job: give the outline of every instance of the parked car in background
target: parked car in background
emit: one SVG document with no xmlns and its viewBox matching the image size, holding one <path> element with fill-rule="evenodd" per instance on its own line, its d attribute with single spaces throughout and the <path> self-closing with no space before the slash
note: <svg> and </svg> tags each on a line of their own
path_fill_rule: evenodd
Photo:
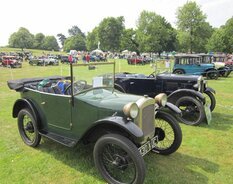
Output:
<svg viewBox="0 0 233 184">
<path fill-rule="evenodd" d="M 219 74 L 217 70 L 215 69 L 215 65 L 212 63 L 201 63 L 201 59 L 200 56 L 192 54 L 182 54 L 180 55 L 176 55 L 174 56 L 175 60 L 174 62 L 173 73 L 176 74 L 181 74 L 200 75 L 205 76 L 209 79 L 217 79 Z"/>
<path fill-rule="evenodd" d="M 15 68 L 21 68 L 22 66 L 22 64 L 19 60 L 18 61 L 16 56 L 8 56 L 4 55 L 3 57 L 2 55 L 2 66 L 6 67 Z"/>
<path fill-rule="evenodd" d="M 30 58 L 29 60 L 29 64 L 31 65 L 40 66 L 44 66 L 48 64 L 46 63 L 45 63 L 43 58 Z"/>
<path fill-rule="evenodd" d="M 160 93 L 164 93 L 168 95 L 168 102 L 169 102 L 177 106 L 182 112 L 182 116 L 178 116 L 178 120 L 186 124 L 191 125 L 198 125 L 203 122 L 211 122 L 211 111 L 215 109 L 216 101 L 214 95 L 215 91 L 211 88 L 207 86 L 207 81 L 204 80 L 202 76 L 192 75 L 183 75 L 167 74 L 167 73 L 155 75 L 154 73 L 148 76 L 141 74 L 134 74 L 125 72 L 123 73 L 119 73 L 115 75 L 115 88 L 122 92 L 127 93 L 141 95 L 147 95 L 153 98 Z"/>
<path fill-rule="evenodd" d="M 219 75 L 220 76 L 225 77 L 229 76 L 230 72 L 231 74 L 231 69 L 227 66 L 226 65 L 225 60 L 225 56 L 223 55 L 217 55 L 205 54 L 201 53 L 203 54 L 198 54 L 201 58 L 200 62 L 202 63 L 200 64 L 214 64 L 216 70 L 218 71 Z"/>
<path fill-rule="evenodd" d="M 69 56 L 61 56 L 60 60 L 62 61 L 60 62 L 64 64 L 65 63 L 69 64 L 70 63 L 68 57 Z"/>
<path fill-rule="evenodd" d="M 152 60 L 153 59 L 145 56 L 140 56 L 132 55 L 134 56 L 129 56 L 127 59 L 128 64 L 146 64 L 151 62 Z"/>
<path fill-rule="evenodd" d="M 45 65 L 59 65 L 59 61 L 52 56 L 48 56 L 47 58 L 44 58 Z"/>
<path fill-rule="evenodd" d="M 42 135 L 71 148 L 76 146 L 78 142 L 89 143 L 94 143 L 93 153 L 95 165 L 107 183 L 143 183 L 145 176 L 145 164 L 143 158 L 150 151 L 164 155 L 170 154 L 174 152 L 180 147 L 182 140 L 182 133 L 179 125 L 174 117 L 162 109 L 169 105 L 170 109 L 178 110 L 174 106 L 167 104 L 167 98 L 165 94 L 159 94 L 154 99 L 147 96 L 143 96 L 124 94 L 114 89 L 114 75 L 115 63 L 99 62 L 87 64 L 70 64 L 70 76 L 65 77 L 57 76 L 23 79 L 7 81 L 9 88 L 20 92 L 21 97 L 15 103 L 13 107 L 13 117 L 18 119 L 18 129 L 22 139 L 26 145 L 33 147 L 38 146 Z M 109 75 L 96 76 L 95 72 L 89 74 L 93 74 L 93 78 L 88 79 L 86 75 L 80 75 L 91 65 L 98 65 L 98 72 L 104 67 L 109 70 L 113 67 L 113 73 Z"/>
<path fill-rule="evenodd" d="M 232 58 L 228 58 L 225 54 L 214 54 L 212 57 L 213 62 L 220 62 L 224 63 L 226 67 L 229 67 L 232 71 L 233 67 L 233 62 Z"/>
</svg>

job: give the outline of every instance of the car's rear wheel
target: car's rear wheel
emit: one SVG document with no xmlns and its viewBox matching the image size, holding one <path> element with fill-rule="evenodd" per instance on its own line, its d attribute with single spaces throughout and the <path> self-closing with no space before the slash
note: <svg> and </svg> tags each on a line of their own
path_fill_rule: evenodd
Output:
<svg viewBox="0 0 233 184">
<path fill-rule="evenodd" d="M 39 134 L 38 129 L 37 123 L 30 110 L 26 108 L 21 110 L 20 111 L 18 114 L 18 129 L 21 137 L 25 144 L 32 147 L 35 147 L 39 145 L 41 139 L 41 135 Z"/>
<path fill-rule="evenodd" d="M 155 120 L 155 136 L 158 136 L 158 142 L 155 148 L 152 149 L 153 152 L 158 153 L 163 155 L 167 155 L 171 154 L 177 150 L 180 146 L 182 141 L 182 132 L 180 127 L 177 121 L 173 116 L 166 112 L 160 111 L 156 113 Z"/>
<path fill-rule="evenodd" d="M 178 69 L 172 72 L 175 74 L 185 74 L 184 70 Z"/>
<path fill-rule="evenodd" d="M 202 122 L 204 121 L 205 117 L 204 107 L 202 103 L 193 97 L 188 96 L 184 96 L 184 97 L 179 98 L 175 103 L 176 106 L 181 110 L 182 114 L 181 116 L 177 116 L 177 119 L 183 123 L 189 125 L 198 125 Z"/>
<path fill-rule="evenodd" d="M 139 152 L 137 147 L 127 138 L 117 134 L 107 134 L 98 139 L 94 147 L 94 152 L 93 152 L 95 164 L 97 168 L 103 177 L 108 183 L 121 184 L 127 183 L 142 184 L 144 180 L 145 176 L 145 164 L 143 158 Z"/>
</svg>

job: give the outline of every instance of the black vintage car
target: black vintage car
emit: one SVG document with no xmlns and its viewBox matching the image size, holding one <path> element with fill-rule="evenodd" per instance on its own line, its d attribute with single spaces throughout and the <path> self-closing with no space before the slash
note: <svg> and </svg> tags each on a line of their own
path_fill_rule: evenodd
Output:
<svg viewBox="0 0 233 184">
<path fill-rule="evenodd" d="M 211 118 L 211 113 L 214 109 L 216 104 L 215 95 L 214 97 L 215 91 L 211 88 L 207 86 L 207 81 L 204 80 L 202 76 L 190 75 L 178 75 L 165 73 L 156 75 L 152 74 L 148 76 L 141 74 L 135 74 L 124 72 L 126 73 L 119 73 L 115 75 L 115 88 L 122 92 L 141 95 L 147 95 L 153 97 L 160 93 L 166 93 L 168 96 L 168 101 L 174 104 L 180 108 L 182 112 L 182 116 L 177 117 L 182 122 L 189 125 L 197 125 L 204 121 L 210 122 Z"/>
</svg>

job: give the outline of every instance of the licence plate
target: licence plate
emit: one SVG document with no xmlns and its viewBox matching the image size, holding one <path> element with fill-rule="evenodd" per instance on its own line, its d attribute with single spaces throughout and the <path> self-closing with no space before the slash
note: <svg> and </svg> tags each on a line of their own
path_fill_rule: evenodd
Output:
<svg viewBox="0 0 233 184">
<path fill-rule="evenodd" d="M 141 155 L 143 156 L 147 154 L 149 152 L 155 147 L 156 147 L 156 145 L 158 142 L 158 136 L 156 136 L 154 137 L 148 141 L 140 147 L 138 149 Z"/>
<path fill-rule="evenodd" d="M 212 114 L 210 109 L 210 105 L 206 103 L 204 106 L 205 113 L 207 121 L 208 126 L 209 125 L 212 119 Z"/>
</svg>

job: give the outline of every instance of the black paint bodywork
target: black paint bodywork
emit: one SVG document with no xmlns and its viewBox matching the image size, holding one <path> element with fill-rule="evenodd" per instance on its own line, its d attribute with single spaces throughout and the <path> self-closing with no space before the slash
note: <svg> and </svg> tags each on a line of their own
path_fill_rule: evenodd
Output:
<svg viewBox="0 0 233 184">
<path fill-rule="evenodd" d="M 206 91 L 210 91 L 215 94 L 215 92 L 212 88 L 208 88 L 202 78 L 199 83 L 199 88 L 197 85 L 199 76 L 193 75 L 178 75 L 165 73 L 156 75 L 157 76 L 151 75 L 147 76 L 143 74 L 135 74 L 124 72 L 126 73 L 119 73 L 115 75 L 115 88 L 123 92 L 128 93 L 140 95 L 147 95 L 153 98 L 160 93 L 166 93 L 168 96 L 168 101 L 173 103 L 173 100 L 185 95 L 192 96 L 204 102 L 204 97 L 202 93 Z"/>
</svg>

